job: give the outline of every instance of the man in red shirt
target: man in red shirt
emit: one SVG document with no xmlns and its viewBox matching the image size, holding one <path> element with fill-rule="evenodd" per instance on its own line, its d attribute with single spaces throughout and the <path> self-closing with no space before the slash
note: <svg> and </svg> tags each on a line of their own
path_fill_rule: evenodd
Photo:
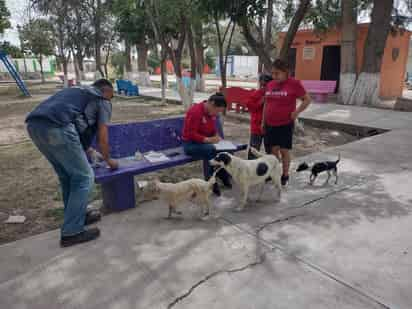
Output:
<svg viewBox="0 0 412 309">
<path fill-rule="evenodd" d="M 272 77 L 266 74 L 262 74 L 259 78 L 259 89 L 255 91 L 248 101 L 246 105 L 250 113 L 250 146 L 258 150 L 260 150 L 263 140 L 264 134 L 262 129 L 263 109 L 263 98 L 260 91 L 264 90 L 268 82 L 272 81 Z M 257 159 L 249 150 L 248 159 Z M 266 152 L 270 152 L 269 151 L 265 145 Z"/>
<path fill-rule="evenodd" d="M 221 139 L 217 131 L 216 124 L 217 116 L 225 111 L 227 105 L 223 95 L 219 93 L 214 94 L 208 100 L 194 105 L 190 107 L 186 114 L 184 124 L 182 136 L 184 149 L 185 153 L 195 158 L 209 161 L 215 157 L 217 153 L 214 144 L 218 143 Z M 231 185 L 228 174 L 222 169 L 217 175 L 223 182 L 225 186 L 231 187 Z M 206 180 L 213 174 L 213 168 L 209 165 L 207 169 L 204 171 Z M 215 184 L 213 190 L 216 195 L 220 195 L 219 187 Z"/>
<path fill-rule="evenodd" d="M 264 92 L 260 92 L 264 99 L 263 126 L 265 137 L 265 143 L 274 155 L 278 157 L 282 162 L 283 172 L 281 180 L 282 185 L 286 185 L 289 180 L 290 153 L 288 152 L 292 149 L 293 137 L 294 123 L 300 113 L 304 111 L 309 105 L 311 101 L 310 97 L 305 90 L 299 81 L 289 77 L 289 68 L 287 63 L 279 59 L 274 62 L 272 69 L 272 75 L 273 81 L 269 82 Z M 297 108 L 297 102 L 298 99 L 303 102 Z"/>
</svg>

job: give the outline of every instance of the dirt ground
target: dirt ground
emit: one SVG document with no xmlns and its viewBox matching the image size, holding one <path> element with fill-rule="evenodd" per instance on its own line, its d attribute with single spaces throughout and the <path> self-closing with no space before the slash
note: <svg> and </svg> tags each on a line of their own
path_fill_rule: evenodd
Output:
<svg viewBox="0 0 412 309">
<path fill-rule="evenodd" d="M 0 183 L 0 244 L 23 238 L 59 227 L 62 221 L 62 205 L 57 177 L 46 160 L 41 155 L 30 141 L 25 130 L 24 119 L 26 114 L 34 108 L 37 103 L 33 101 L 1 96 L 0 101 L 0 168 L 1 172 Z M 169 105 L 163 106 L 157 101 L 139 99 L 126 101 L 117 99 L 113 103 L 113 122 L 117 123 L 159 118 L 183 114 L 183 109 L 177 105 Z M 330 147 L 347 143 L 357 139 L 355 137 L 342 132 L 305 126 L 305 135 L 296 137 L 293 153 L 294 158 Z M 156 173 L 163 181 L 178 181 L 190 177 L 201 177 L 202 173 L 200 163 L 193 163 L 178 168 L 174 168 Z M 226 119 L 224 127 L 225 135 L 229 139 L 247 143 L 249 135 L 248 123 Z M 26 222 L 22 224 L 7 224 L 3 223 L 11 215 L 26 215 Z M 100 199 L 99 188 L 96 188 L 90 199 L 91 201 Z M 152 174 L 138 177 L 138 180 L 146 180 L 156 176 Z"/>
</svg>

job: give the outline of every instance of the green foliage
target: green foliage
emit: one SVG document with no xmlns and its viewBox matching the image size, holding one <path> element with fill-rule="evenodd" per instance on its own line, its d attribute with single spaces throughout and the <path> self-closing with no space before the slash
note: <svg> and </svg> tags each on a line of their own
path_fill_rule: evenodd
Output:
<svg viewBox="0 0 412 309">
<path fill-rule="evenodd" d="M 43 19 L 36 19 L 27 23 L 19 28 L 19 34 L 22 44 L 22 50 L 27 53 L 31 53 L 37 57 L 44 56 L 49 56 L 54 54 L 54 46 L 55 46 L 53 29 L 51 24 L 47 20 Z"/>
<path fill-rule="evenodd" d="M 111 10 L 116 19 L 115 27 L 116 31 L 120 34 L 120 38 L 127 40 L 130 42 L 135 43 L 147 42 L 151 38 L 153 37 L 153 33 L 152 28 L 145 10 L 143 6 L 139 6 L 136 0 L 116 0 L 112 2 Z"/>
<path fill-rule="evenodd" d="M 157 54 L 158 53 L 151 53 L 148 57 L 148 66 L 154 70 L 155 68 L 160 67 L 161 62 Z"/>
<path fill-rule="evenodd" d="M 209 49 L 206 53 L 205 58 L 205 62 L 213 71 L 216 65 L 216 55 L 210 50 Z"/>
<path fill-rule="evenodd" d="M 11 43 L 6 41 L 4 42 L 0 42 L 0 50 L 2 50 L 12 57 L 13 58 L 24 58 L 24 55 L 21 49 L 19 47 L 9 44 Z"/>
<path fill-rule="evenodd" d="M 305 22 L 308 22 L 314 26 L 315 30 L 320 33 L 326 33 L 330 28 L 340 24 L 342 11 L 341 10 L 341 0 L 316 0 L 314 6 L 313 4 L 306 14 Z M 347 1 L 353 1 L 349 0 Z"/>
<path fill-rule="evenodd" d="M 115 52 L 111 57 L 111 63 L 112 65 L 115 69 L 116 78 L 122 78 L 124 74 L 127 60 L 126 56 L 124 52 Z"/>
<path fill-rule="evenodd" d="M 5 30 L 11 27 L 10 20 L 9 22 L 10 14 L 10 13 L 6 6 L 5 0 L 0 0 L 0 34 L 4 33 L 4 29 Z"/>
</svg>

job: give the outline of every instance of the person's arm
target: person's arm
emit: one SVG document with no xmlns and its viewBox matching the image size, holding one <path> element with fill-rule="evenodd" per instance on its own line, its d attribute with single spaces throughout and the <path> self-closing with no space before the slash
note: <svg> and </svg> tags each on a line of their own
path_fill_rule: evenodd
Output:
<svg viewBox="0 0 412 309">
<path fill-rule="evenodd" d="M 248 108 L 249 112 L 257 112 L 262 109 L 263 102 L 264 90 L 262 89 L 258 89 L 260 90 L 256 90 L 250 97 L 246 104 L 247 108 Z"/>
<path fill-rule="evenodd" d="M 192 141 L 200 143 L 218 143 L 220 139 L 217 135 L 216 135 L 212 137 L 207 137 L 199 133 L 199 128 L 201 123 L 201 119 L 202 118 L 197 115 L 190 113 L 189 112 L 186 116 L 185 125 L 189 140 Z"/>
<path fill-rule="evenodd" d="M 110 158 L 110 151 L 109 142 L 108 129 L 106 124 L 99 124 L 98 126 L 97 139 L 99 147 L 100 150 L 103 157 L 104 161 L 106 161 L 110 168 L 114 169 L 118 168 L 118 162 Z"/>
<path fill-rule="evenodd" d="M 108 164 L 111 169 L 118 169 L 118 162 L 110 158 L 110 153 L 109 138 L 108 129 L 107 125 L 110 123 L 112 108 L 110 102 L 106 101 L 99 101 L 98 104 L 97 125 L 98 123 L 97 132 L 97 141 L 99 149 L 102 155 L 104 161 Z"/>
<path fill-rule="evenodd" d="M 311 99 L 308 93 L 306 93 L 303 97 L 299 98 L 302 102 L 297 108 L 296 111 L 291 114 L 291 116 L 292 120 L 296 120 L 301 113 L 305 110 L 306 110 L 309 105 L 310 105 L 311 101 Z"/>
</svg>

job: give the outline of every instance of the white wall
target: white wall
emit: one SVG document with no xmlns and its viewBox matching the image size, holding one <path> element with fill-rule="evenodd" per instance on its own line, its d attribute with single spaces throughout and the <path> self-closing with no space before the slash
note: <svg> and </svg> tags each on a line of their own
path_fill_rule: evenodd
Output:
<svg viewBox="0 0 412 309">
<path fill-rule="evenodd" d="M 256 56 L 233 56 L 234 62 L 233 71 L 233 75 L 240 77 L 251 76 L 256 77 L 258 74 L 258 57 Z"/>
</svg>

